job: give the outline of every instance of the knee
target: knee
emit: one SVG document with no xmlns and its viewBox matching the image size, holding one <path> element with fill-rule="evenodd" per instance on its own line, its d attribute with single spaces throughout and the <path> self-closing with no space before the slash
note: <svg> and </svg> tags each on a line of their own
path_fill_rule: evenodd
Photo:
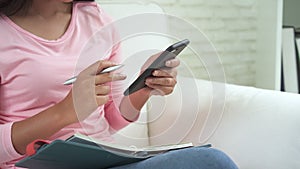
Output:
<svg viewBox="0 0 300 169">
<path fill-rule="evenodd" d="M 198 158 L 193 160 L 195 160 L 200 161 L 198 162 L 202 164 L 201 165 L 205 164 L 207 168 L 213 168 L 232 169 L 236 169 L 238 168 L 236 165 L 228 155 L 221 151 L 217 149 L 213 148 L 194 148 L 192 150 L 194 154 L 193 158 Z"/>
</svg>

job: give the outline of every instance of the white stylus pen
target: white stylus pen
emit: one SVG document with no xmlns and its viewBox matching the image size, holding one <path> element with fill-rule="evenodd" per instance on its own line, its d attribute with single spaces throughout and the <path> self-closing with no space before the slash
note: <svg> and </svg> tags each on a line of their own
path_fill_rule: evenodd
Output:
<svg viewBox="0 0 300 169">
<path fill-rule="evenodd" d="M 96 75 L 100 74 L 107 73 L 108 73 L 119 69 L 125 65 L 121 64 L 119 65 L 117 65 L 109 67 L 104 69 L 100 72 Z M 77 77 L 76 75 L 75 77 L 73 77 L 67 80 L 62 84 L 66 85 L 70 85 L 74 83 L 76 81 Z"/>
</svg>

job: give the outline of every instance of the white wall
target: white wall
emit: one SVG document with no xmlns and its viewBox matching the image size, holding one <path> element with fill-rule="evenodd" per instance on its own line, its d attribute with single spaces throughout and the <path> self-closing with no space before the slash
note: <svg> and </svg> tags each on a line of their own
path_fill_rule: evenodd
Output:
<svg viewBox="0 0 300 169">
<path fill-rule="evenodd" d="M 226 81 L 229 83 L 254 86 L 256 82 L 255 79 L 255 56 L 257 55 L 258 21 L 258 17 L 257 0 L 155 0 L 161 7 L 165 9 L 166 13 L 180 17 L 185 19 L 193 24 L 206 34 L 216 48 L 219 54 L 225 71 Z M 209 79 L 204 66 L 199 64 L 197 58 L 189 56 L 181 56 L 182 59 L 189 63 L 193 70 L 196 77 L 200 78 Z"/>
<path fill-rule="evenodd" d="M 274 69 L 275 59 L 277 50 L 276 48 L 278 44 L 276 38 L 278 17 L 277 4 L 280 0 L 263 0 L 154 0 L 166 13 L 181 18 L 194 25 L 208 37 L 216 48 L 225 72 L 226 80 L 229 83 L 252 86 L 256 86 L 264 88 L 274 89 L 275 78 Z M 180 59 L 192 69 L 193 73 L 197 78 L 210 79 L 205 67 L 191 52 L 186 52 L 180 55 Z M 183 31 L 180 26 L 171 28 L 174 30 Z M 190 76 L 190 74 L 180 71 L 184 75 Z M 152 2 L 149 0 L 139 0 L 143 2 Z M 115 2 L 113 0 L 105 2 Z M 139 1 L 130 1 L 134 3 Z M 126 1 L 118 1 L 124 3 Z"/>
<path fill-rule="evenodd" d="M 169 13 L 186 19 L 195 25 L 205 33 L 216 47 L 222 61 L 224 67 L 226 79 L 228 83 L 253 86 L 263 88 L 280 90 L 280 48 L 281 34 L 280 30 L 282 21 L 282 0 L 154 0 L 159 4 Z M 187 59 L 193 69 L 196 73 L 197 77 L 209 79 L 202 65 L 192 65 L 198 62 L 191 57 L 187 56 L 182 59 Z M 288 1 L 299 1 L 297 0 L 285 0 Z"/>
<path fill-rule="evenodd" d="M 258 44 L 257 48 L 258 50 L 258 54 L 256 57 L 257 62 L 256 63 L 256 86 L 262 88 L 280 90 L 281 86 L 281 50 L 282 16 L 283 0 L 263 0 L 258 2 L 259 15 L 259 20 L 258 25 L 260 25 L 258 31 L 261 34 L 258 37 Z"/>
</svg>

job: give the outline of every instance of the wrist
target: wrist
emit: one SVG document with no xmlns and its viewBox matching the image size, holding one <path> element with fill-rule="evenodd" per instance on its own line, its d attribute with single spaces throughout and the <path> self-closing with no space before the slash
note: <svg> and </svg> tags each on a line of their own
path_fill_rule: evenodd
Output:
<svg viewBox="0 0 300 169">
<path fill-rule="evenodd" d="M 137 110 L 140 110 L 150 97 L 151 95 L 152 89 L 148 87 L 144 87 L 146 88 L 143 88 L 135 92 L 130 95 L 129 96 L 130 103 L 131 103 L 133 107 Z"/>
<path fill-rule="evenodd" d="M 69 104 L 64 100 L 63 100 L 56 105 L 56 110 L 57 108 L 55 115 L 56 113 L 57 118 L 62 124 L 62 125 L 66 126 L 77 122 L 78 121 L 76 117 L 76 112 L 75 114 L 74 106 Z"/>
<path fill-rule="evenodd" d="M 152 89 L 148 87 L 145 87 L 136 92 L 137 95 L 139 95 L 139 97 L 143 96 L 147 98 L 149 98 L 151 95 L 151 93 L 153 89 Z"/>
</svg>

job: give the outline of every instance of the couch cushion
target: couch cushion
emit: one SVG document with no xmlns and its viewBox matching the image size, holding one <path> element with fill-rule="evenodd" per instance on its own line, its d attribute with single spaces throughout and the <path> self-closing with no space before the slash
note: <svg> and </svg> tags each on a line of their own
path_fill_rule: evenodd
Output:
<svg viewBox="0 0 300 169">
<path fill-rule="evenodd" d="M 275 169 L 298 168 L 300 167 L 300 162 L 298 158 L 300 155 L 300 124 L 300 111 L 299 107 L 300 103 L 300 95 L 275 91 L 258 89 L 249 87 L 244 87 L 232 85 L 227 85 L 226 105 L 222 119 L 222 120 L 217 130 L 208 142 L 212 142 L 216 146 L 221 148 L 228 153 L 237 161 L 241 168 L 258 169 L 262 169 L 271 168 Z"/>
<path fill-rule="evenodd" d="M 151 144 L 160 144 L 184 142 L 191 142 L 198 144 L 212 143 L 214 147 L 221 149 L 232 157 L 235 162 L 243 169 L 265 169 L 270 168 L 275 169 L 300 168 L 300 162 L 298 158 L 300 157 L 300 113 L 299 109 L 300 101 L 300 95 L 281 92 L 227 84 L 225 86 L 225 100 L 222 94 L 214 94 L 213 86 L 212 82 L 187 78 L 180 78 L 178 87 L 173 94 L 162 101 L 156 100 L 152 101 L 157 105 L 149 112 L 149 116 L 152 121 L 149 125 L 149 135 Z M 158 108 L 160 103 L 162 108 Z M 220 83 L 215 83 L 221 85 Z"/>
</svg>

